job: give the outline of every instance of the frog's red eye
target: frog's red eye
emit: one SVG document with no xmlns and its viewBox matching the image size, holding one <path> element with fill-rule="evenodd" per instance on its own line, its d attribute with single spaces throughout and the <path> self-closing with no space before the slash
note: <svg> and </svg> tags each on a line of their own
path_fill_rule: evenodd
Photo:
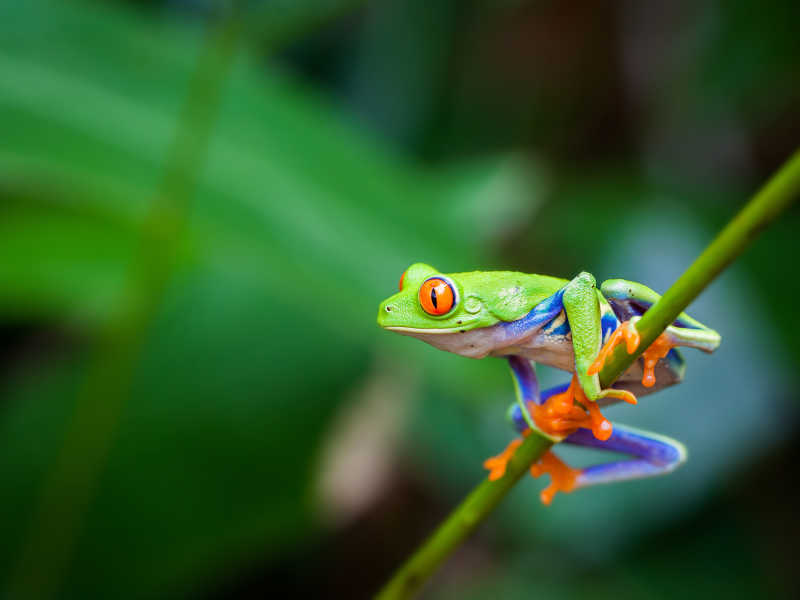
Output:
<svg viewBox="0 0 800 600">
<path fill-rule="evenodd" d="M 437 277 L 433 277 L 423 282 L 419 290 L 419 300 L 422 307 L 427 313 L 436 316 L 440 316 L 449 312 L 454 306 L 456 297 L 455 292 L 451 284 L 442 278 Z"/>
<path fill-rule="evenodd" d="M 402 291 L 403 289 L 404 281 L 406 274 L 406 272 L 403 272 L 399 281 L 399 290 Z"/>
</svg>

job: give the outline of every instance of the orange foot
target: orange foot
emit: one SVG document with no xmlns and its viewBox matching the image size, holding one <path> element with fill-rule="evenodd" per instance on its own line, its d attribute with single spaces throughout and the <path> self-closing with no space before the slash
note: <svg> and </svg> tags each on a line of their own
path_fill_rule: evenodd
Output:
<svg viewBox="0 0 800 600">
<path fill-rule="evenodd" d="M 665 357 L 670 350 L 677 346 L 670 339 L 666 333 L 662 333 L 647 349 L 643 354 L 644 365 L 642 383 L 646 387 L 652 387 L 656 382 L 654 370 L 658 360 Z"/>
<path fill-rule="evenodd" d="M 557 492 L 569 493 L 574 489 L 577 478 L 581 470 L 571 468 L 550 451 L 547 451 L 538 462 L 531 467 L 530 472 L 533 477 L 538 477 L 545 473 L 550 474 L 551 482 L 540 494 L 542 504 L 549 505 Z"/>
<path fill-rule="evenodd" d="M 596 402 L 587 399 L 574 374 L 570 386 L 563 392 L 552 396 L 540 406 L 529 402 L 528 407 L 538 428 L 550 435 L 562 436 L 567 435 L 582 427 L 591 429 L 597 439 L 604 441 L 610 437 L 613 431 L 611 423 L 603 416 Z M 576 405 L 575 400 L 581 403 Z"/>
<path fill-rule="evenodd" d="M 601 349 L 595 360 L 586 371 L 589 376 L 599 373 L 607 359 L 618 345 L 624 340 L 628 354 L 635 352 L 640 342 L 640 336 L 634 325 L 629 320 L 620 324 Z M 675 347 L 666 333 L 662 333 L 642 354 L 644 363 L 642 383 L 645 387 L 652 387 L 656 382 L 654 371 L 656 363 L 668 353 L 671 348 Z"/>
<path fill-rule="evenodd" d="M 600 372 L 604 365 L 607 359 L 618 345 L 624 340 L 628 354 L 631 354 L 635 352 L 640 342 L 640 336 L 633 323 L 629 321 L 625 321 L 615 330 L 601 349 L 595 360 L 587 370 L 587 375 L 594 375 Z"/>
<path fill-rule="evenodd" d="M 517 449 L 521 445 L 522 440 L 518 438 L 511 441 L 504 451 L 496 456 L 486 459 L 483 464 L 484 468 L 490 471 L 488 478 L 491 482 L 501 478 L 505 474 L 508 462 L 510 461 Z"/>
</svg>

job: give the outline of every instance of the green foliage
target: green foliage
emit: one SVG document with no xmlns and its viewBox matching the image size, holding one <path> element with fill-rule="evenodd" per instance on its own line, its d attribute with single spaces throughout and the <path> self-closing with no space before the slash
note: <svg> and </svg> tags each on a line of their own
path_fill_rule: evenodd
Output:
<svg viewBox="0 0 800 600">
<path fill-rule="evenodd" d="M 255 551 L 266 556 L 314 530 L 310 485 L 322 432 L 341 400 L 368 367 L 377 301 L 406 268 L 409 247 L 418 256 L 466 267 L 473 264 L 494 220 L 474 210 L 475 188 L 482 182 L 507 182 L 497 210 L 508 211 L 527 185 L 514 166 L 478 164 L 436 177 L 397 160 L 357 134 L 298 84 L 242 55 L 224 89 L 223 104 L 166 295 L 146 333 L 127 400 L 85 514 L 80 514 L 79 534 L 64 585 L 74 596 L 100 590 L 115 597 L 131 597 L 190 587 L 242 562 Z M 120 8 L 32 1 L 0 12 L 0 184 L 3 190 L 0 225 L 0 310 L 7 321 L 56 323 L 67 332 L 76 351 L 70 358 L 54 356 L 5 383 L 0 452 L 3 457 L 0 521 L 7 534 L 0 561 L 6 581 L 12 575 L 45 479 L 60 453 L 74 399 L 83 381 L 93 336 L 117 311 L 138 250 L 151 242 L 141 236 L 143 215 L 155 194 L 202 38 L 185 26 L 155 24 Z M 460 220 L 445 223 L 435 215 L 449 205 L 459 210 Z M 462 187 L 469 180 L 468 194 L 439 192 Z M 474 233 L 465 239 L 459 228 L 467 222 Z"/>
</svg>

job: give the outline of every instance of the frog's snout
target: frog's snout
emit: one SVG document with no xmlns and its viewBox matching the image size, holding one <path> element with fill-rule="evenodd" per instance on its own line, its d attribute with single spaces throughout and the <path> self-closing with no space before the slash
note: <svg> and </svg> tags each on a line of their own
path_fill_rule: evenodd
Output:
<svg viewBox="0 0 800 600">
<path fill-rule="evenodd" d="M 377 322 L 379 326 L 386 327 L 389 323 L 394 315 L 397 314 L 398 306 L 389 300 L 386 300 L 380 304 L 377 317 Z"/>
</svg>

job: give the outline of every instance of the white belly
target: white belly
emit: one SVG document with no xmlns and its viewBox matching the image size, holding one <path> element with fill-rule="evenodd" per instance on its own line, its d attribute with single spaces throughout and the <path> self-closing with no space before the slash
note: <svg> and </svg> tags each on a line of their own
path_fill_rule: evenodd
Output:
<svg viewBox="0 0 800 600">
<path fill-rule="evenodd" d="M 553 336 L 545 334 L 540 328 L 531 335 L 519 340 L 508 346 L 491 351 L 492 356 L 520 355 L 539 364 L 543 364 L 569 372 L 574 371 L 574 353 L 570 334 Z"/>
</svg>

